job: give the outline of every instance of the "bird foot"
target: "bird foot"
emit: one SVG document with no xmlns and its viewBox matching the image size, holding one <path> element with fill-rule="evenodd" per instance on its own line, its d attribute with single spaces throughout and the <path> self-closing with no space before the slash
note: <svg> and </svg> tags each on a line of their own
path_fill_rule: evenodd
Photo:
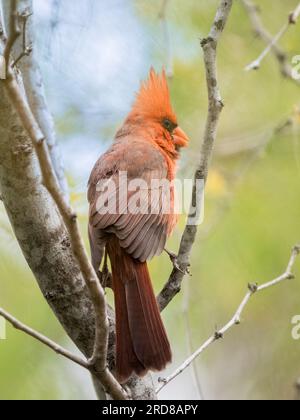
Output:
<svg viewBox="0 0 300 420">
<path fill-rule="evenodd" d="M 112 288 L 112 274 L 109 272 L 108 267 L 104 267 L 103 270 L 98 272 L 98 277 L 102 286 L 104 289 L 109 288 L 113 289 Z"/>
</svg>

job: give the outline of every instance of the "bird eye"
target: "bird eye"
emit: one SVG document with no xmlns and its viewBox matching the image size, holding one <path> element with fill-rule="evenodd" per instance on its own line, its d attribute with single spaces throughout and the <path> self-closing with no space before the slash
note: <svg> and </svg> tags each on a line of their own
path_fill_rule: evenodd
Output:
<svg viewBox="0 0 300 420">
<path fill-rule="evenodd" d="M 176 127 L 177 126 L 168 119 L 164 119 L 162 123 L 163 127 L 169 131 L 171 134 L 172 132 Z"/>
</svg>

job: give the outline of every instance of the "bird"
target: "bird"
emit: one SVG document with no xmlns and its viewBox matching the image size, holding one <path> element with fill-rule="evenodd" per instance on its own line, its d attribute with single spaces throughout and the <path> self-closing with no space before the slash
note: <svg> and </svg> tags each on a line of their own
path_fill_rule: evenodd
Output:
<svg viewBox="0 0 300 420">
<path fill-rule="evenodd" d="M 134 374 L 142 377 L 150 371 L 162 371 L 172 359 L 172 352 L 165 328 L 163 324 L 148 269 L 147 262 L 164 251 L 166 242 L 177 224 L 178 216 L 174 208 L 174 188 L 171 183 L 176 178 L 177 164 L 181 148 L 188 146 L 189 138 L 179 125 L 171 103 L 170 93 L 165 70 L 159 73 L 151 68 L 148 78 L 142 82 L 131 109 L 121 128 L 119 129 L 111 146 L 97 161 L 92 171 L 88 184 L 89 218 L 88 227 L 92 264 L 97 273 L 101 273 L 101 266 L 110 260 L 116 319 L 116 339 L 115 376 L 122 385 Z M 136 191 L 129 186 L 137 179 L 143 187 Z M 138 211 L 130 211 L 129 207 L 130 199 L 136 204 Z M 167 188 L 159 183 L 167 180 Z"/>
</svg>

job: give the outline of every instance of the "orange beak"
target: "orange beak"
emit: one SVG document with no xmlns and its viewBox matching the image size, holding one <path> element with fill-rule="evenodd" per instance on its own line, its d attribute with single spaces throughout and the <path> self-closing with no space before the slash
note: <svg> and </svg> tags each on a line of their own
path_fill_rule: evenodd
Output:
<svg viewBox="0 0 300 420">
<path fill-rule="evenodd" d="M 188 136 L 185 133 L 180 127 L 178 127 L 173 131 L 173 135 L 174 143 L 177 149 L 178 148 L 187 147 L 189 140 Z"/>
</svg>

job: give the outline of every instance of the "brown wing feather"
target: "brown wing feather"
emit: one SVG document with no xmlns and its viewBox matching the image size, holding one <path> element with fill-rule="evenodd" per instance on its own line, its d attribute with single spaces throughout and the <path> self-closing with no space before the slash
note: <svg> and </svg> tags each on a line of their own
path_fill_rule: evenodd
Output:
<svg viewBox="0 0 300 420">
<path fill-rule="evenodd" d="M 153 192 L 149 189 L 147 200 L 142 198 L 140 205 L 142 213 L 148 210 L 147 214 L 125 214 L 124 210 L 128 210 L 128 204 L 123 201 L 116 210 L 116 214 L 100 214 L 98 203 L 103 191 L 97 191 L 97 183 L 106 179 L 114 182 L 117 188 L 114 194 L 117 202 L 120 193 L 119 186 L 119 171 L 127 171 L 128 181 L 139 178 L 146 182 L 150 189 L 152 179 L 162 180 L 167 178 L 167 166 L 164 157 L 152 144 L 139 139 L 123 138 L 115 143 L 98 161 L 91 175 L 89 186 L 88 198 L 90 203 L 90 222 L 91 228 L 103 233 L 114 233 L 120 241 L 120 245 L 133 257 L 143 262 L 162 252 L 167 238 L 168 230 L 168 218 L 162 215 L 162 206 L 163 198 L 161 190 Z M 133 193 L 129 193 L 129 201 Z M 155 210 L 150 214 L 151 208 Z"/>
</svg>

